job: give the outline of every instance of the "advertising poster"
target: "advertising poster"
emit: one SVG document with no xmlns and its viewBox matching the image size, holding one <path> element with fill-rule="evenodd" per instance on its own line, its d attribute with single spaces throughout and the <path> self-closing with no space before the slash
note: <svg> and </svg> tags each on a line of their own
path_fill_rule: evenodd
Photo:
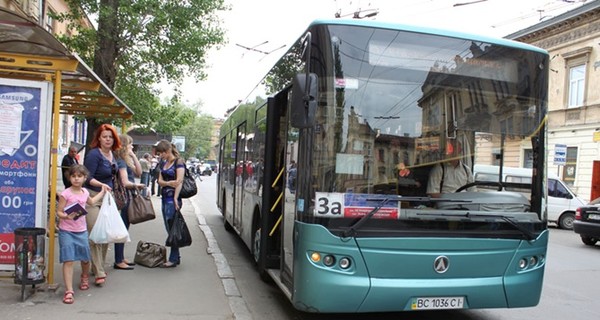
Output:
<svg viewBox="0 0 600 320">
<path fill-rule="evenodd" d="M 49 150 L 51 131 L 50 122 L 51 98 L 51 83 L 18 80 L 0 79 L 0 270 L 14 270 L 15 249 L 14 236 L 14 230 L 18 228 L 33 227 L 45 227 L 46 223 L 48 195 Z"/>
</svg>

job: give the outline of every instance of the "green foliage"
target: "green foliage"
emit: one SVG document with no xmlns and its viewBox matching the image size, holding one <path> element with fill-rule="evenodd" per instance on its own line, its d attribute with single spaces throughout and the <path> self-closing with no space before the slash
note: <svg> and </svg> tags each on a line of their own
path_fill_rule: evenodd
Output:
<svg viewBox="0 0 600 320">
<path fill-rule="evenodd" d="M 212 137 L 214 120 L 211 116 L 205 115 L 198 115 L 186 125 L 181 127 L 176 131 L 176 135 L 186 136 L 185 149 L 183 153 L 184 158 L 195 157 L 199 159 L 205 159 L 209 157 L 211 149 L 213 148 L 211 139 Z"/>
<path fill-rule="evenodd" d="M 223 0 L 133 0 L 129 1 L 107 0 L 66 0 L 71 12 L 55 15 L 56 20 L 68 22 L 69 30 L 75 31 L 70 35 L 62 35 L 58 38 L 71 50 L 78 53 L 89 65 L 93 65 L 96 73 L 135 113 L 133 122 L 145 128 L 153 127 L 160 132 L 170 133 L 186 116 L 176 105 L 161 106 L 156 97 L 160 94 L 152 87 L 164 79 L 174 84 L 180 84 L 187 75 L 199 80 L 205 79 L 206 55 L 209 49 L 221 45 L 224 41 L 224 33 L 216 13 L 228 9 Z M 87 17 L 98 17 L 98 30 L 83 27 L 78 22 Z M 160 131 L 160 127 L 171 131 Z M 175 92 L 178 97 L 182 92 Z"/>
<path fill-rule="evenodd" d="M 270 71 L 265 78 L 263 82 L 267 89 L 267 92 L 272 93 L 278 92 L 290 84 L 296 74 L 302 71 L 303 62 L 302 59 L 302 50 L 301 43 L 296 43 L 292 49 L 286 53 L 276 65 Z"/>
</svg>

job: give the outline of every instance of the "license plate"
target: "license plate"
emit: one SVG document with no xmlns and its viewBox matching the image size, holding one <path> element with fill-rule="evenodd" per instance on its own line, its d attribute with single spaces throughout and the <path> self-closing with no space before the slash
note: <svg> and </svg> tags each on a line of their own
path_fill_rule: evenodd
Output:
<svg viewBox="0 0 600 320">
<path fill-rule="evenodd" d="M 588 220 L 600 220 L 600 214 L 588 214 Z"/>
<path fill-rule="evenodd" d="M 411 306 L 411 310 L 425 310 L 448 309 L 464 309 L 464 297 L 419 297 L 417 298 L 413 298 Z"/>
</svg>

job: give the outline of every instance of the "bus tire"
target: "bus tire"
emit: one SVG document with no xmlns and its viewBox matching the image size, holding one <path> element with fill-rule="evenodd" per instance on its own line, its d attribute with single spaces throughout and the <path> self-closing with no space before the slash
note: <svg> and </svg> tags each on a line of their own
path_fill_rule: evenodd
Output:
<svg viewBox="0 0 600 320">
<path fill-rule="evenodd" d="M 226 212 L 227 208 L 226 203 L 225 193 L 223 193 L 223 200 L 222 213 L 223 217 L 224 229 L 229 232 L 231 232 L 234 230 L 232 226 L 227 220 Z"/>
<path fill-rule="evenodd" d="M 561 229 L 570 230 L 574 229 L 573 228 L 573 223 L 575 219 L 575 216 L 573 212 L 566 212 L 561 215 L 559 219 L 558 224 Z"/>
<path fill-rule="evenodd" d="M 252 242 L 252 257 L 254 261 L 259 275 L 262 281 L 269 283 L 272 281 L 269 275 L 266 270 L 266 266 L 263 260 L 264 259 L 262 251 L 263 249 L 261 245 L 262 234 L 262 230 L 259 225 L 260 221 L 258 214 L 255 214 L 253 225 Z"/>
<path fill-rule="evenodd" d="M 225 217 L 224 218 L 224 229 L 229 232 L 232 232 L 234 230 L 231 224 L 227 221 Z"/>
</svg>

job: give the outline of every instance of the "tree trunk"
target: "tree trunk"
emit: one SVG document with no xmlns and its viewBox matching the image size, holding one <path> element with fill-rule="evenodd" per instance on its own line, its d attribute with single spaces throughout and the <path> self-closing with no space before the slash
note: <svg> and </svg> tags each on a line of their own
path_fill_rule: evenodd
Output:
<svg viewBox="0 0 600 320">
<path fill-rule="evenodd" d="M 96 74 L 110 89 L 114 91 L 115 81 L 117 73 L 116 62 L 118 55 L 118 40 L 119 36 L 118 15 L 119 0 L 100 0 L 100 11 L 98 19 L 98 29 L 97 33 L 98 39 L 94 59 L 93 70 Z M 88 124 L 86 139 L 86 146 L 89 146 L 95 130 L 99 127 L 100 123 L 93 118 L 87 118 Z"/>
</svg>

